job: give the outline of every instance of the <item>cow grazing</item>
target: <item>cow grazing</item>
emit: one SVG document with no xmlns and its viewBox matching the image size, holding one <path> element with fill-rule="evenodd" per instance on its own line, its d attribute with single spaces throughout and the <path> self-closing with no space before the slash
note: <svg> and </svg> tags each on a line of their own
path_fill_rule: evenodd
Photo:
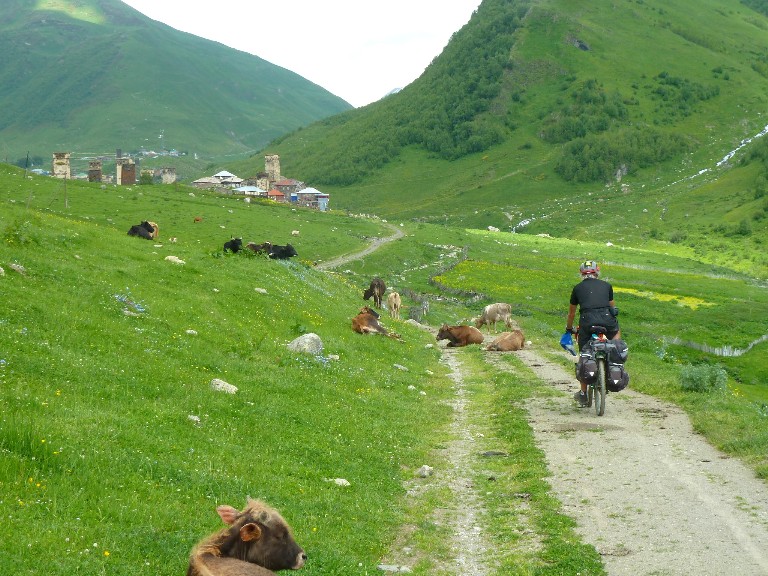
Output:
<svg viewBox="0 0 768 576">
<path fill-rule="evenodd" d="M 229 251 L 235 253 L 239 252 L 242 248 L 242 238 L 232 238 L 232 239 L 224 243 L 223 250 L 225 253 Z"/>
<path fill-rule="evenodd" d="M 187 576 L 271 576 L 278 570 L 302 568 L 308 556 L 296 542 L 288 525 L 278 512 L 261 501 L 248 499 L 246 508 L 242 512 L 230 506 L 222 505 L 217 508 L 217 513 L 228 526 L 199 542 L 190 555 Z"/>
<path fill-rule="evenodd" d="M 157 223 L 150 221 L 148 223 L 153 229 L 151 233 L 152 239 L 157 239 L 159 236 L 159 227 Z"/>
<path fill-rule="evenodd" d="M 383 280 L 376 276 L 371 282 L 369 287 L 363 292 L 363 299 L 367 300 L 373 297 L 373 302 L 375 307 L 380 308 L 382 307 L 382 297 L 386 290 L 386 286 Z"/>
<path fill-rule="evenodd" d="M 363 306 L 357 316 L 352 319 L 352 330 L 361 334 L 370 334 L 375 333 L 397 338 L 400 336 L 390 332 L 380 324 L 378 320 L 380 316 L 375 310 L 367 306 Z"/>
<path fill-rule="evenodd" d="M 483 335 L 477 328 L 470 326 L 450 326 L 444 323 L 438 332 L 436 339 L 438 341 L 445 339 L 449 340 L 447 347 L 462 347 L 471 344 L 481 344 L 483 341 Z"/>
<path fill-rule="evenodd" d="M 142 221 L 139 225 L 135 225 L 131 226 L 127 234 L 130 236 L 134 236 L 139 237 L 150 240 L 154 238 L 152 235 L 155 230 L 152 226 L 148 221 Z"/>
<path fill-rule="evenodd" d="M 493 323 L 494 331 L 497 331 L 497 323 L 502 320 L 507 328 L 512 328 L 512 324 L 511 305 L 507 303 L 494 303 L 485 307 L 481 316 L 473 319 L 475 325 L 478 329 L 485 325 L 489 326 Z"/>
<path fill-rule="evenodd" d="M 516 330 L 509 332 L 504 332 L 494 339 L 486 348 L 486 350 L 493 351 L 500 351 L 504 352 L 509 351 L 516 351 L 521 350 L 524 346 L 524 336 L 522 330 Z"/>
<path fill-rule="evenodd" d="M 391 317 L 396 319 L 400 319 L 400 311 L 402 303 L 400 293 L 392 291 L 387 297 L 387 306 L 389 310 Z"/>
<path fill-rule="evenodd" d="M 269 258 L 274 259 L 287 259 L 298 255 L 294 247 L 290 244 L 286 244 L 285 246 L 279 245 L 272 245 L 269 251 Z"/>
</svg>

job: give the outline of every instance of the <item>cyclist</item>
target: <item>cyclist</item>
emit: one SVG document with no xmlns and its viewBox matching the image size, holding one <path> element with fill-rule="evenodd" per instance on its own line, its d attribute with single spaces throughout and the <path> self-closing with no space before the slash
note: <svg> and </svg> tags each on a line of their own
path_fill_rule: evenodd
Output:
<svg viewBox="0 0 768 576">
<path fill-rule="evenodd" d="M 618 311 L 615 306 L 613 288 L 610 283 L 598 278 L 600 269 L 596 261 L 585 261 L 580 265 L 581 281 L 574 286 L 570 298 L 570 303 L 566 326 L 566 332 L 574 334 L 573 324 L 578 306 L 579 310 L 578 350 L 581 350 L 591 337 L 590 326 L 599 325 L 606 327 L 606 337 L 610 339 L 620 339 L 620 327 L 617 319 Z M 574 396 L 575 400 L 582 406 L 587 406 L 587 382 L 580 381 L 581 388 Z"/>
</svg>

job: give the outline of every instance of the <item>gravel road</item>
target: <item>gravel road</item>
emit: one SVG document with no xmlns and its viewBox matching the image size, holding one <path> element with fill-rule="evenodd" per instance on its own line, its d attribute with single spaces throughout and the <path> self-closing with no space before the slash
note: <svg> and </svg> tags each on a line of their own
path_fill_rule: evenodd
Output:
<svg viewBox="0 0 768 576">
<path fill-rule="evenodd" d="M 597 417 L 593 409 L 577 408 L 572 396 L 578 385 L 571 373 L 528 348 L 515 354 L 543 380 L 564 394 L 532 401 L 529 406 L 530 423 L 538 445 L 546 454 L 552 488 L 564 507 L 564 512 L 576 520 L 582 540 L 596 546 L 611 576 L 768 576 L 768 486 L 737 460 L 720 453 L 694 432 L 686 415 L 676 407 L 628 389 L 608 395 L 605 416 Z"/>
</svg>

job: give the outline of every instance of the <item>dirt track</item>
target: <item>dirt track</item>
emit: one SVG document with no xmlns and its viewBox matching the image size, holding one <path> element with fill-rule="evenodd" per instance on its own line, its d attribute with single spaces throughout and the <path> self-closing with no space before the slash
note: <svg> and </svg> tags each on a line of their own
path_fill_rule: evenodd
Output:
<svg viewBox="0 0 768 576">
<path fill-rule="evenodd" d="M 749 576 L 768 575 L 768 488 L 749 468 L 717 451 L 693 431 L 687 416 L 676 407 L 630 390 L 608 395 L 605 416 L 597 417 L 593 409 L 577 408 L 571 397 L 578 387 L 572 375 L 529 348 L 515 353 L 538 377 L 563 394 L 554 398 L 533 400 L 529 406 L 529 419 L 538 445 L 545 453 L 554 492 L 564 506 L 564 512 L 577 521 L 579 534 L 601 554 L 609 575 Z"/>
</svg>

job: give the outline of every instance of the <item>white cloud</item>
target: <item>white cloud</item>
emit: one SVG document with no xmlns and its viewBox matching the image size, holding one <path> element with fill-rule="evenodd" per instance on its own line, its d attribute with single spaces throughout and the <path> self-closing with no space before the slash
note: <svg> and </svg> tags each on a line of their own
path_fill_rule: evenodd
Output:
<svg viewBox="0 0 768 576">
<path fill-rule="evenodd" d="M 482 0 L 391 0 L 387 2 L 373 2 L 369 0 L 283 0 L 267 2 L 260 0 L 220 0 L 203 3 L 175 0 L 123 0 L 129 5 L 151 18 L 175 28 L 255 55 L 298 74 L 358 107 L 377 100 L 396 88 L 402 88 L 416 79 L 447 44 L 451 36 L 468 21 Z"/>
</svg>

